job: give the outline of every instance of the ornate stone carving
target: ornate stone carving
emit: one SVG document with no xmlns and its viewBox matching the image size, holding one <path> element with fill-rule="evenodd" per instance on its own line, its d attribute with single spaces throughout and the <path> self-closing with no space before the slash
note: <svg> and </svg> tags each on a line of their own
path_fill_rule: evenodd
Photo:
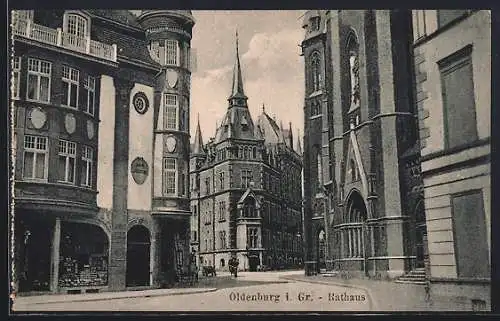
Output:
<svg viewBox="0 0 500 321">
<path fill-rule="evenodd" d="M 116 104 L 122 106 L 122 108 L 126 109 L 129 107 L 130 103 L 130 95 L 131 91 L 134 86 L 134 83 L 130 81 L 114 78 L 115 94 L 116 100 Z"/>
</svg>

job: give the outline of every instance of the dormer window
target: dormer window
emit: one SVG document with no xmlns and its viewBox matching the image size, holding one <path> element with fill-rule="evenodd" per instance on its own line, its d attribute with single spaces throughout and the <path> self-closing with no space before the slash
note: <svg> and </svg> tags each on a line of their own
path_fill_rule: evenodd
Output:
<svg viewBox="0 0 500 321">
<path fill-rule="evenodd" d="M 82 15 L 77 13 L 69 12 L 64 15 L 64 22 L 63 31 L 68 34 L 78 37 L 82 38 L 87 37 L 90 33 L 90 22 L 88 18 Z"/>
</svg>

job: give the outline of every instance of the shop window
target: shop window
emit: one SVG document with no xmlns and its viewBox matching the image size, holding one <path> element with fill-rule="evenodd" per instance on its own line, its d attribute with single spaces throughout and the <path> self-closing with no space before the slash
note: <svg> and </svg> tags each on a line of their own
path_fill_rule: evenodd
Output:
<svg viewBox="0 0 500 321">
<path fill-rule="evenodd" d="M 46 103 L 50 102 L 51 73 L 52 64 L 46 61 L 30 58 L 28 60 L 27 94 L 27 100 L 33 101 L 37 101 Z"/>
<path fill-rule="evenodd" d="M 163 175 L 163 194 L 166 195 L 176 195 L 176 186 L 177 172 L 176 159 L 174 158 L 164 158 Z"/>
<path fill-rule="evenodd" d="M 59 175 L 58 180 L 62 182 L 75 184 L 76 159 L 76 143 L 64 140 L 59 140 L 58 161 L 58 171 Z"/>
<path fill-rule="evenodd" d="M 26 135 L 24 138 L 24 156 L 23 177 L 30 179 L 47 179 L 48 165 L 48 138 L 38 136 Z"/>
<path fill-rule="evenodd" d="M 91 76 L 88 76 L 83 79 L 84 96 L 83 97 L 83 111 L 91 115 L 94 115 L 95 111 L 95 78 Z M 143 104 L 146 105 L 146 103 Z"/>
<path fill-rule="evenodd" d="M 473 72 L 471 57 L 472 50 L 472 46 L 467 46 L 439 63 L 442 82 L 442 94 L 444 107 L 445 135 L 445 140 L 447 148 L 451 148 L 472 142 L 477 140 L 477 136 L 476 110 L 474 93 Z"/>
<path fill-rule="evenodd" d="M 77 108 L 78 104 L 79 84 L 79 71 L 73 68 L 66 66 L 62 66 L 62 100 L 61 104 L 68 107 Z"/>
</svg>

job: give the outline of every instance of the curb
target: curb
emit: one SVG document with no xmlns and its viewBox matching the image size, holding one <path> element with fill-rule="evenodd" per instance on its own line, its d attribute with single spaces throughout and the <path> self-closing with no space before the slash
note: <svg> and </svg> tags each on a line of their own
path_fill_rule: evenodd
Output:
<svg viewBox="0 0 500 321">
<path fill-rule="evenodd" d="M 217 288 L 208 288 L 198 291 L 193 291 L 165 293 L 145 293 L 133 295 L 132 294 L 128 295 L 120 296 L 108 297 L 96 298 L 98 297 L 90 298 L 75 298 L 55 300 L 51 300 L 43 302 L 26 302 L 25 305 L 40 304 L 65 303 L 74 302 L 83 302 L 102 301 L 111 300 L 126 299 L 144 297 L 144 298 L 164 296 L 169 296 L 182 295 L 203 293 L 214 292 L 218 290 Z M 14 303 L 15 305 L 15 298 Z"/>
<path fill-rule="evenodd" d="M 296 282 L 313 283 L 325 285 L 329 285 L 338 286 L 356 289 L 365 291 L 369 299 L 369 304 L 371 312 L 372 311 L 379 311 L 379 309 L 378 305 L 374 299 L 370 289 L 360 286 L 352 285 L 339 282 L 334 282 L 315 280 L 310 280 L 298 278 L 294 278 L 293 276 L 281 276 L 280 278 L 296 281 Z"/>
</svg>

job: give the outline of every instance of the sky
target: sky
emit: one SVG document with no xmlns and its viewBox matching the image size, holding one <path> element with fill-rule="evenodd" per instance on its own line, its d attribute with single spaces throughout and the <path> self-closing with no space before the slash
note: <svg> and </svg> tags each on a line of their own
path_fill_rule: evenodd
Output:
<svg viewBox="0 0 500 321">
<path fill-rule="evenodd" d="M 288 128 L 291 121 L 295 145 L 298 133 L 303 136 L 304 66 L 299 47 L 305 33 L 301 27 L 301 17 L 304 11 L 192 11 L 196 21 L 190 46 L 196 50 L 197 69 L 192 73 L 191 86 L 191 136 L 193 141 L 198 118 L 198 114 L 204 143 L 215 134 L 216 122 L 221 120 L 227 109 L 228 104 L 227 99 L 231 91 L 232 74 L 235 58 L 235 32 L 238 31 L 240 59 L 245 93 L 248 97 L 248 104 L 254 122 L 261 113 L 263 103 L 267 114 L 275 116 L 278 123 L 282 122 L 284 128 Z"/>
</svg>

